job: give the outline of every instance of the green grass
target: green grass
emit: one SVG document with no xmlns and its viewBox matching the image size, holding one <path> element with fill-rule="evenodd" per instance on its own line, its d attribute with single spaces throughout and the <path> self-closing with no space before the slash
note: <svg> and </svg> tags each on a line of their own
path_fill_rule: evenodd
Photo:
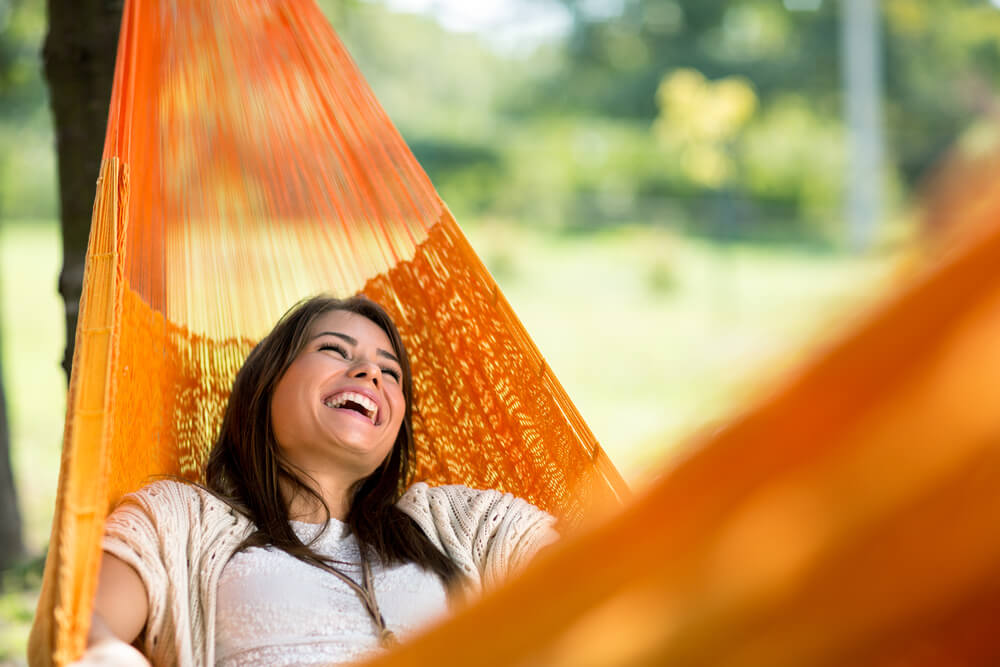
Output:
<svg viewBox="0 0 1000 667">
<path fill-rule="evenodd" d="M 807 355 L 807 351 L 847 328 L 889 285 L 893 263 L 885 256 L 856 257 L 844 254 L 748 245 L 723 247 L 679 237 L 666 230 L 634 227 L 587 236 L 554 237 L 526 229 L 485 223 L 469 228 L 469 235 L 542 352 L 598 438 L 627 479 L 640 484 L 663 463 L 692 432 L 715 424 Z"/>
<path fill-rule="evenodd" d="M 808 350 L 846 328 L 888 286 L 892 263 L 882 256 L 859 257 L 748 245 L 721 247 L 677 236 L 665 230 L 633 227 L 591 235 L 561 236 L 494 221 L 470 225 L 468 234 L 560 380 L 626 479 L 640 485 L 663 466 L 688 433 L 714 424 L 806 355 Z M 65 402 L 65 382 L 59 365 L 64 343 L 62 304 L 56 290 L 60 258 L 58 227 L 48 222 L 25 222 L 0 226 L 0 328 L 15 470 L 29 549 L 39 555 L 47 542 L 56 489 Z M 0 603 L 0 665 L 20 663 L 37 594 L 37 577 L 9 575 Z"/>
<path fill-rule="evenodd" d="M 57 292 L 57 282 L 61 259 L 61 251 L 58 229 L 53 222 L 37 222 L 6 223 L 0 228 L 0 341 L 2 345 L 4 378 L 10 414 L 12 454 L 29 550 L 39 553 L 47 542 L 54 501 L 62 439 L 66 383 L 60 364 L 65 342 L 62 302 Z"/>
<path fill-rule="evenodd" d="M 2 346 L 4 381 L 8 405 L 13 464 L 28 548 L 35 558 L 16 570 L 3 574 L 3 593 L 0 597 L 0 665 L 23 664 L 27 636 L 37 597 L 41 566 L 38 558 L 47 543 L 54 505 L 61 448 L 66 385 L 60 365 L 65 338 L 61 301 L 56 288 L 61 257 L 58 229 L 52 221 L 11 223 L 5 221 L 0 227 L 0 342 Z"/>
<path fill-rule="evenodd" d="M 28 634 L 38 598 L 44 564 L 44 556 L 36 556 L 0 575 L 0 632 L 0 666 L 4 667 L 25 664 L 24 656 Z"/>
</svg>

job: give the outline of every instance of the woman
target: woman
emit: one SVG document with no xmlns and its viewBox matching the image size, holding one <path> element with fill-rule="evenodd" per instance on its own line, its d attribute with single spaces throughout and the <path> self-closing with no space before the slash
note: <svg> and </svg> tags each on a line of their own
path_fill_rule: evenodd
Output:
<svg viewBox="0 0 1000 667">
<path fill-rule="evenodd" d="M 236 377 L 219 436 L 207 460 L 205 488 L 177 481 L 159 481 L 127 497 L 108 519 L 88 649 L 80 664 L 149 664 L 131 644 L 137 645 L 153 664 L 210 664 L 237 665 L 325 664 L 354 660 L 443 614 L 450 593 L 480 590 L 504 578 L 556 537 L 551 516 L 508 494 L 456 486 L 433 488 L 421 483 L 404 490 L 412 454 L 412 380 L 407 355 L 393 322 L 381 307 L 362 296 L 344 300 L 316 296 L 298 305 L 255 347 Z"/>
</svg>

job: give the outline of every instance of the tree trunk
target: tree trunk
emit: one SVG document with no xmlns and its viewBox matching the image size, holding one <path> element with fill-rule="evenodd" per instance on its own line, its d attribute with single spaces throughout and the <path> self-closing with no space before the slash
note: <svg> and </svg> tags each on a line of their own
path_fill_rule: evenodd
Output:
<svg viewBox="0 0 1000 667">
<path fill-rule="evenodd" d="M 14 482 L 10 456 L 9 437 L 9 430 L 6 414 L 6 405 L 3 382 L 2 359 L 0 359 L 0 571 L 19 561 L 25 552 L 22 536 L 22 525 Z"/>
<path fill-rule="evenodd" d="M 62 364 L 68 377 L 71 365 L 87 243 L 109 107 L 123 0 L 48 0 L 49 28 L 43 51 L 56 135 L 63 249 L 63 265 L 59 280 L 59 291 L 65 302 L 67 343 Z"/>
</svg>

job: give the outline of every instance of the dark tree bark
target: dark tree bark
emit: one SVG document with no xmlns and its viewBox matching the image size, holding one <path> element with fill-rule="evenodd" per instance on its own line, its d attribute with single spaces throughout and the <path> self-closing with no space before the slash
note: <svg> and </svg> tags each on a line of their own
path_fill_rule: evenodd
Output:
<svg viewBox="0 0 1000 667">
<path fill-rule="evenodd" d="M 71 365 L 87 243 L 109 107 L 123 0 L 48 0 L 49 28 L 43 51 L 56 135 L 63 249 L 63 265 L 59 280 L 59 291 L 65 303 L 67 341 L 63 364 L 68 378 Z"/>
<path fill-rule="evenodd" d="M 9 431 L 6 415 L 6 405 L 3 382 L 2 359 L 0 359 L 0 570 L 7 568 L 24 556 L 25 550 L 22 535 L 22 525 L 10 458 Z"/>
</svg>

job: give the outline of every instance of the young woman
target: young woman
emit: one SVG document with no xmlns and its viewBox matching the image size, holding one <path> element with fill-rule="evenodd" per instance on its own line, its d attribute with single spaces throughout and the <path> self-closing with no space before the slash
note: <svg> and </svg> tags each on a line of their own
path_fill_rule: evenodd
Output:
<svg viewBox="0 0 1000 667">
<path fill-rule="evenodd" d="M 405 490 L 413 448 L 411 423 L 412 383 L 407 355 L 393 322 L 381 307 L 362 296 L 344 300 L 317 296 L 298 305 L 255 347 L 236 377 L 219 436 L 207 460 L 205 488 L 177 481 L 159 481 L 127 497 L 107 520 L 102 564 L 87 651 L 80 664 L 278 665 L 327 664 L 355 660 L 446 613 L 449 594 L 486 588 L 507 576 L 556 537 L 551 516 L 512 495 L 455 486 L 433 488 L 419 482 Z"/>
</svg>

